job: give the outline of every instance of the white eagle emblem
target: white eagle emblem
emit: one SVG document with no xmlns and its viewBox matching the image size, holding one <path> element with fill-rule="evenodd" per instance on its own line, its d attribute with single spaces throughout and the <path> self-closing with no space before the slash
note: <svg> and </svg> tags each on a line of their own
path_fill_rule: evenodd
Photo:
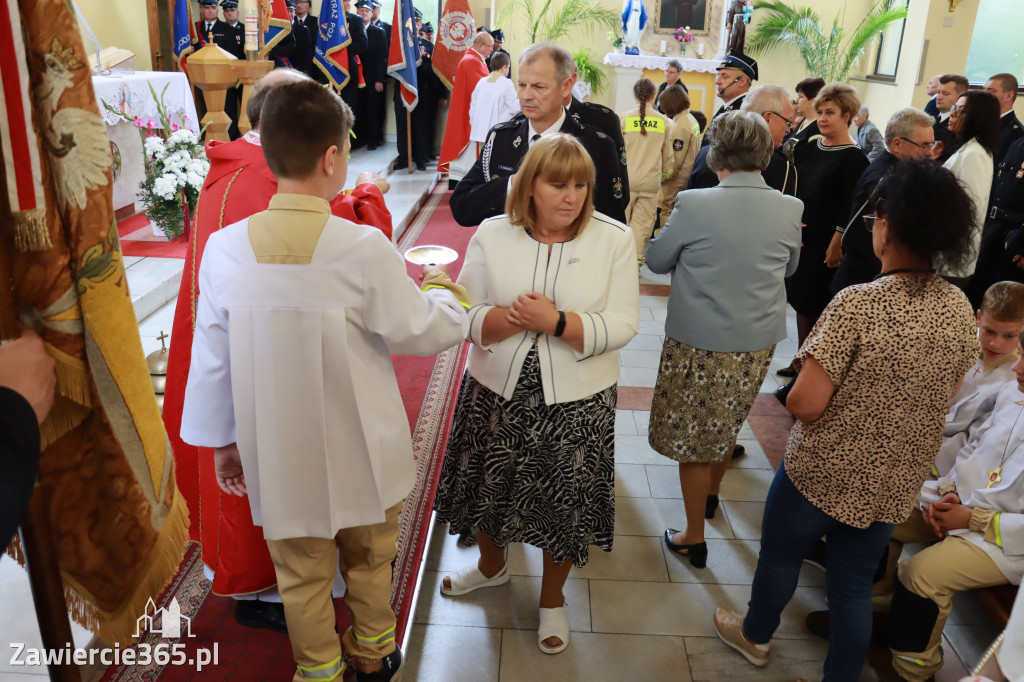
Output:
<svg viewBox="0 0 1024 682">
<path fill-rule="evenodd" d="M 473 17 L 469 13 L 460 11 L 449 11 L 442 16 L 439 22 L 439 38 L 444 47 L 451 51 L 463 52 L 469 48 L 471 41 L 475 34 L 475 23 Z"/>
</svg>

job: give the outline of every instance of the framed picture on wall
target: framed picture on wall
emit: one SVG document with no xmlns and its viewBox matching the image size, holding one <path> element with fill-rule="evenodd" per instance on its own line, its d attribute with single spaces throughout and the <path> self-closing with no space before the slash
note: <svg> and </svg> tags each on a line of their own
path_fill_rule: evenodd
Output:
<svg viewBox="0 0 1024 682">
<path fill-rule="evenodd" d="M 681 27 L 689 26 L 692 33 L 696 35 L 707 35 L 710 22 L 712 0 L 656 0 L 657 6 L 656 15 L 654 24 L 656 33 L 670 33 Z"/>
</svg>

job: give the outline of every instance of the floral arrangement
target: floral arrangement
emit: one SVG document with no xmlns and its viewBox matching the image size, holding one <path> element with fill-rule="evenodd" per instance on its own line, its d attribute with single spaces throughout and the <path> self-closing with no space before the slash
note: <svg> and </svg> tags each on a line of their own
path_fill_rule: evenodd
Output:
<svg viewBox="0 0 1024 682">
<path fill-rule="evenodd" d="M 147 216 L 171 239 L 182 235 L 195 209 L 201 187 L 209 170 L 209 164 L 199 135 L 170 121 L 163 97 L 166 87 L 158 98 L 150 85 L 156 104 L 159 122 L 149 119 L 145 121 L 103 102 L 104 107 L 120 116 L 138 128 L 143 142 L 145 178 L 140 186 L 138 197 Z M 184 125 L 188 117 L 182 112 L 177 113 Z"/>
<path fill-rule="evenodd" d="M 688 26 L 677 28 L 674 32 L 675 40 L 680 43 L 689 43 L 695 40 L 693 35 L 690 31 L 690 27 Z"/>
<path fill-rule="evenodd" d="M 609 40 L 614 48 L 618 48 L 622 46 L 624 41 L 623 35 L 619 32 L 609 31 L 607 35 Z"/>
</svg>

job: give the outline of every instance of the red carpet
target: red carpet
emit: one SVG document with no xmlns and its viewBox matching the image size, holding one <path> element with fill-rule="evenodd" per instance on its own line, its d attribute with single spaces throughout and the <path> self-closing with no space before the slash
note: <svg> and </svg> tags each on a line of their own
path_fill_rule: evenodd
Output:
<svg viewBox="0 0 1024 682">
<path fill-rule="evenodd" d="M 759 393 L 748 416 L 748 421 L 769 462 L 776 471 L 781 464 L 783 459 L 790 430 L 795 423 L 795 419 L 791 415 L 771 393 Z"/>
<path fill-rule="evenodd" d="M 149 632 L 140 640 L 141 645 L 183 644 L 185 660 L 196 660 L 198 650 L 217 650 L 218 662 L 197 672 L 195 664 L 169 665 L 156 664 L 111 667 L 103 677 L 102 682 L 232 680 L 277 682 L 290 679 L 295 670 L 288 636 L 270 631 L 242 627 L 233 621 L 234 600 L 209 596 L 210 584 L 205 578 L 197 544 L 188 551 L 178 575 L 158 601 L 158 607 L 165 608 L 176 598 L 183 616 L 189 617 L 192 637 L 186 636 L 183 621 L 181 638 L 168 640 Z M 398 554 L 395 560 L 393 606 L 397 616 L 397 640 L 402 644 L 410 623 L 441 464 L 465 360 L 464 344 L 432 357 L 392 356 L 410 426 L 417 465 L 417 482 L 400 519 Z M 463 254 L 474 230 L 458 226 L 452 218 L 444 185 L 439 185 L 398 246 L 401 252 L 416 244 L 445 244 Z M 340 633 L 348 627 L 349 615 L 343 600 L 335 600 Z M 452 277 L 457 277 L 462 258 L 448 267 Z M 409 266 L 410 275 L 418 274 L 418 266 Z"/>
<path fill-rule="evenodd" d="M 153 235 L 148 217 L 144 214 L 139 213 L 119 221 L 117 227 L 123 256 L 146 257 L 185 258 L 189 242 L 182 236 L 172 241 Z"/>
</svg>

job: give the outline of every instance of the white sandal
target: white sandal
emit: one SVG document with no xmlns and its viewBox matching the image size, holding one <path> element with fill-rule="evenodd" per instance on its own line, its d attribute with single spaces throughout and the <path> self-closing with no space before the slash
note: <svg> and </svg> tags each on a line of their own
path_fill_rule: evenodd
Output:
<svg viewBox="0 0 1024 682">
<path fill-rule="evenodd" d="M 444 576 L 450 580 L 451 588 L 446 588 L 442 579 L 440 591 L 445 596 L 460 596 L 481 588 L 497 586 L 507 583 L 509 579 L 507 562 L 498 574 L 490 578 L 483 575 L 475 564 L 470 567 L 459 570 L 452 574 Z"/>
<path fill-rule="evenodd" d="M 538 631 L 538 645 L 541 651 L 546 654 L 556 654 L 566 649 L 569 643 L 569 624 L 566 610 L 564 606 L 556 608 L 540 608 L 540 617 Z M 549 647 L 544 644 L 545 639 L 556 637 L 563 643 L 555 647 Z"/>
</svg>

